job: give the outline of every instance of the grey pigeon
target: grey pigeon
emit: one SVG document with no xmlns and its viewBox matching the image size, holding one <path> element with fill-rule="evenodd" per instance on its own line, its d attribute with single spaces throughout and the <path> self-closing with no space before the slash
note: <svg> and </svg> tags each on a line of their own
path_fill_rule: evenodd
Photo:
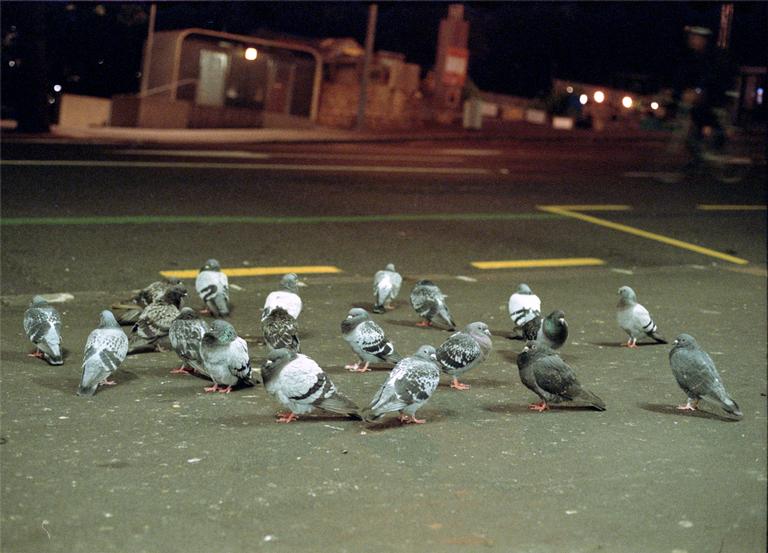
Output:
<svg viewBox="0 0 768 553">
<path fill-rule="evenodd" d="M 529 405 L 529 409 L 535 410 L 540 412 L 548 409 L 549 403 L 559 403 L 565 401 L 576 401 L 585 403 L 594 408 L 601 411 L 606 409 L 605 403 L 599 397 L 583 388 L 577 379 L 574 370 L 554 351 L 547 345 L 529 341 L 517 358 L 520 378 L 523 384 L 541 398 L 541 402 Z"/>
<path fill-rule="evenodd" d="M 541 321 L 541 325 L 537 334 L 536 341 L 541 344 L 545 344 L 553 349 L 558 349 L 564 344 L 568 336 L 568 326 L 566 321 L 564 312 L 560 310 L 555 310 Z"/>
<path fill-rule="evenodd" d="M 525 283 L 521 283 L 518 287 L 515 293 L 510 296 L 508 304 L 508 311 L 514 325 L 513 330 L 516 334 L 511 337 L 521 334 L 524 340 L 535 340 L 541 324 L 541 301 L 537 295 L 533 293 L 529 285 Z"/>
<path fill-rule="evenodd" d="M 162 297 L 144 308 L 137 322 L 132 328 L 129 340 L 129 355 L 143 351 L 166 351 L 170 346 L 168 335 L 170 327 L 179 314 L 179 308 L 183 297 L 186 293 L 186 289 L 178 286 L 167 290 Z"/>
<path fill-rule="evenodd" d="M 620 298 L 617 307 L 617 320 L 619 325 L 629 336 L 626 346 L 630 348 L 637 348 L 636 343 L 637 339 L 647 336 L 659 343 L 666 344 L 666 340 L 657 332 L 657 327 L 646 308 L 637 302 L 636 294 L 633 289 L 627 286 L 622 286 L 618 291 Z"/>
<path fill-rule="evenodd" d="M 204 334 L 202 341 L 201 354 L 205 371 L 214 382 L 213 386 L 204 388 L 204 392 L 215 392 L 228 393 L 236 386 L 252 386 L 251 376 L 252 370 L 247 344 L 244 339 L 238 337 L 235 328 L 228 322 L 222 319 L 215 319 L 210 330 Z"/>
<path fill-rule="evenodd" d="M 283 307 L 275 307 L 266 318 L 261 321 L 262 329 L 262 333 L 268 350 L 272 350 L 286 348 L 300 353 L 300 341 L 298 333 L 298 323 Z"/>
<path fill-rule="evenodd" d="M 406 357 L 397 363 L 369 405 L 363 412 L 363 418 L 368 421 L 378 420 L 384 413 L 399 411 L 400 415 L 399 420 L 404 423 L 413 423 L 420 424 L 427 421 L 416 417 L 416 411 L 428 401 L 436 389 L 440 379 L 440 366 L 437 362 L 435 348 L 430 345 L 422 345 L 414 355 Z"/>
<path fill-rule="evenodd" d="M 169 327 L 169 340 L 172 348 L 182 361 L 182 365 L 178 368 L 171 371 L 171 373 L 190 373 L 196 371 L 206 375 L 202 359 L 201 349 L 203 336 L 209 329 L 208 324 L 191 307 L 184 307 Z"/>
<path fill-rule="evenodd" d="M 117 322 L 112 312 L 104 309 L 101 313 L 99 327 L 95 329 L 89 334 L 85 347 L 82 367 L 83 371 L 81 381 L 77 394 L 81 396 L 91 396 L 95 394 L 99 385 L 114 385 L 115 381 L 110 381 L 109 377 L 116 371 L 125 359 L 128 351 L 128 338 Z"/>
<path fill-rule="evenodd" d="M 360 358 L 360 362 L 344 367 L 355 372 L 362 372 L 369 371 L 369 363 L 397 363 L 402 357 L 395 351 L 394 344 L 386 337 L 382 328 L 370 318 L 369 314 L 363 308 L 354 308 L 349 311 L 348 316 L 341 322 L 341 330 L 343 338 Z"/>
<path fill-rule="evenodd" d="M 441 291 L 431 280 L 420 280 L 415 285 L 410 295 L 410 301 L 412 306 L 417 313 L 423 320 L 416 325 L 419 326 L 430 326 L 434 325 L 451 331 L 456 329 L 456 325 L 452 317 L 445 301 L 446 296 Z"/>
<path fill-rule="evenodd" d="M 298 415 L 310 413 L 315 407 L 331 412 L 357 419 L 362 419 L 357 405 L 338 390 L 328 376 L 315 361 L 305 355 L 283 348 L 270 352 L 267 359 L 262 366 L 261 376 L 267 391 L 278 399 L 290 411 L 278 415 L 277 422 L 287 423 L 297 419 Z"/>
<path fill-rule="evenodd" d="M 394 264 L 388 263 L 384 270 L 377 271 L 374 276 L 373 285 L 374 302 L 373 313 L 384 313 L 385 310 L 394 309 L 392 303 L 398 295 L 402 284 L 402 277 L 396 270 Z"/>
<path fill-rule="evenodd" d="M 219 263 L 216 259 L 208 259 L 200 270 L 196 278 L 195 285 L 196 290 L 207 309 L 210 314 L 217 318 L 229 316 L 230 311 L 229 287 L 227 275 L 221 271 L 221 267 Z"/>
<path fill-rule="evenodd" d="M 484 361 L 487 357 L 492 348 L 491 333 L 487 325 L 482 322 L 473 322 L 466 326 L 464 330 L 454 334 L 438 347 L 436 352 L 437 360 L 446 374 L 452 377 L 451 387 L 458 390 L 468 390 L 471 386 L 458 381 L 458 376 L 468 371 Z"/>
<path fill-rule="evenodd" d="M 144 308 L 156 300 L 161 298 L 169 289 L 179 286 L 185 287 L 179 279 L 171 278 L 165 278 L 162 280 L 153 282 L 133 296 L 132 298 L 124 302 L 114 304 L 110 307 L 118 323 L 125 326 L 131 326 L 135 324 Z"/>
<path fill-rule="evenodd" d="M 28 308 L 24 313 L 23 326 L 28 339 L 36 346 L 36 351 L 28 356 L 41 358 L 53 365 L 63 365 L 63 359 L 61 345 L 61 318 L 59 312 L 41 296 L 34 296 Z"/>
<path fill-rule="evenodd" d="M 301 298 L 298 293 L 299 282 L 298 277 L 295 273 L 288 273 L 282 277 L 279 289 L 270 293 L 266 298 L 261 317 L 263 321 L 271 312 L 275 307 L 281 307 L 287 311 L 297 321 L 303 306 Z"/>
<path fill-rule="evenodd" d="M 673 342 L 673 346 L 669 354 L 670 365 L 674 376 L 679 386 L 687 395 L 687 403 L 677 407 L 681 410 L 696 410 L 700 399 L 706 399 L 712 401 L 717 404 L 728 413 L 738 417 L 742 417 L 742 413 L 739 407 L 726 391 L 719 374 L 711 357 L 701 348 L 693 337 L 687 334 L 680 334 Z"/>
</svg>

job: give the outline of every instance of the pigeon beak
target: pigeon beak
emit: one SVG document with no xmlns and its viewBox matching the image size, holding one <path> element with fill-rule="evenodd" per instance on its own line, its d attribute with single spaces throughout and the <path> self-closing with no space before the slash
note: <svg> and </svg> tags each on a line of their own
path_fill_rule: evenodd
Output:
<svg viewBox="0 0 768 553">
<path fill-rule="evenodd" d="M 529 350 L 531 349 L 527 346 L 525 346 L 522 351 L 525 352 L 531 351 Z"/>
<path fill-rule="evenodd" d="M 676 339 L 674 340 L 673 341 L 673 345 L 678 345 L 679 343 L 680 342 Z"/>
<path fill-rule="evenodd" d="M 430 354 L 430 359 L 434 360 L 436 361 L 437 359 L 436 354 Z"/>
<path fill-rule="evenodd" d="M 561 323 L 565 323 L 565 319 L 566 318 L 562 317 L 557 320 Z"/>
<path fill-rule="evenodd" d="M 300 287 L 307 287 L 308 285 L 303 281 L 297 281 L 297 286 Z"/>
<path fill-rule="evenodd" d="M 487 328 L 482 331 L 489 336 L 492 336 L 490 329 L 487 329 Z"/>
</svg>

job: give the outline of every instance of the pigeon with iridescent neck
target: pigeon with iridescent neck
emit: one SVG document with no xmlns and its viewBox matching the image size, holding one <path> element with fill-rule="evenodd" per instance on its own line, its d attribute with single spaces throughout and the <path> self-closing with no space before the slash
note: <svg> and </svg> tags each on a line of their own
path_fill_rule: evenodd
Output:
<svg viewBox="0 0 768 553">
<path fill-rule="evenodd" d="M 171 371 L 171 373 L 191 373 L 195 372 L 206 374 L 203 363 L 201 351 L 203 335 L 210 330 L 208 325 L 194 309 L 184 306 L 169 328 L 169 338 L 171 346 L 182 362 L 181 366 Z"/>
<path fill-rule="evenodd" d="M 434 325 L 449 330 L 455 330 L 456 324 L 453 319 L 445 301 L 446 296 L 442 292 L 439 287 L 429 280 L 420 280 L 415 285 L 410 295 L 410 301 L 413 308 L 422 319 L 416 326 L 430 326 Z"/>
<path fill-rule="evenodd" d="M 618 291 L 620 298 L 617 307 L 617 320 L 619 325 L 629 336 L 626 346 L 630 348 L 637 348 L 636 343 L 638 339 L 645 337 L 649 337 L 658 343 L 666 344 L 667 342 L 663 336 L 658 332 L 657 326 L 651 317 L 649 311 L 642 305 L 637 302 L 637 298 L 633 289 L 628 286 L 622 286 Z"/>
<path fill-rule="evenodd" d="M 364 372 L 369 370 L 369 363 L 396 363 L 402 358 L 395 350 L 393 343 L 387 338 L 382 328 L 370 318 L 368 312 L 361 308 L 352 308 L 341 324 L 341 330 L 344 340 L 348 342 L 353 351 L 358 355 L 360 361 L 344 367 L 355 372 Z"/>
<path fill-rule="evenodd" d="M 402 283 L 402 277 L 396 270 L 394 264 L 390 263 L 383 270 L 377 271 L 374 276 L 373 286 L 374 302 L 373 313 L 383 313 L 387 310 L 395 309 L 392 303 L 399 293 Z"/>
<path fill-rule="evenodd" d="M 559 348 L 566 342 L 568 335 L 568 326 L 566 321 L 564 312 L 560 310 L 555 310 L 542 320 L 536 339 L 537 343 L 545 344 L 554 350 Z"/>
<path fill-rule="evenodd" d="M 28 308 L 24 313 L 23 324 L 24 330 L 28 338 L 35 346 L 35 352 L 28 356 L 45 359 L 50 365 L 63 365 L 63 358 L 61 344 L 61 318 L 59 312 L 41 296 L 34 296 Z"/>
<path fill-rule="evenodd" d="M 436 353 L 437 360 L 440 364 L 443 372 L 452 377 L 451 389 L 463 390 L 469 389 L 470 385 L 459 382 L 458 377 L 481 363 L 486 359 L 492 348 L 491 333 L 487 325 L 482 322 L 473 322 L 466 326 L 464 330 L 456 333 L 451 336 L 437 348 Z"/>
<path fill-rule="evenodd" d="M 247 344 L 244 339 L 238 336 L 234 327 L 228 322 L 221 319 L 215 319 L 212 324 L 210 330 L 204 334 L 202 341 L 201 354 L 205 371 L 213 382 L 213 386 L 204 388 L 204 392 L 213 392 L 230 393 L 235 386 L 252 386 L 251 376 L 252 370 Z"/>
<path fill-rule="evenodd" d="M 109 380 L 110 376 L 115 373 L 127 356 L 128 348 L 128 337 L 120 327 L 111 311 L 105 310 L 101 312 L 99 327 L 92 331 L 89 335 L 85 346 L 81 382 L 76 395 L 89 396 L 94 395 L 100 385 L 115 385 L 114 381 Z"/>
</svg>

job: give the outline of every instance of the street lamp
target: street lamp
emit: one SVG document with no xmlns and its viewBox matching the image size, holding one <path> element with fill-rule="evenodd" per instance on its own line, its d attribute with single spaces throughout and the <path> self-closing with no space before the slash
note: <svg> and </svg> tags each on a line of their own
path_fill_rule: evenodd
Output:
<svg viewBox="0 0 768 553">
<path fill-rule="evenodd" d="M 603 102 L 605 100 L 605 96 L 604 92 L 598 90 L 594 92 L 593 97 L 594 101 L 599 104 Z"/>
<path fill-rule="evenodd" d="M 657 110 L 659 107 L 659 103 L 655 101 L 651 102 L 650 106 L 652 110 Z"/>
<path fill-rule="evenodd" d="M 622 106 L 628 109 L 631 108 L 633 104 L 633 99 L 629 96 L 624 96 L 622 99 Z"/>
<path fill-rule="evenodd" d="M 581 94 L 579 97 L 579 101 L 581 105 L 586 105 L 588 101 L 588 97 L 587 94 Z"/>
<path fill-rule="evenodd" d="M 247 47 L 244 53 L 244 56 L 246 60 L 252 61 L 257 59 L 258 53 L 257 49 L 252 47 Z"/>
</svg>

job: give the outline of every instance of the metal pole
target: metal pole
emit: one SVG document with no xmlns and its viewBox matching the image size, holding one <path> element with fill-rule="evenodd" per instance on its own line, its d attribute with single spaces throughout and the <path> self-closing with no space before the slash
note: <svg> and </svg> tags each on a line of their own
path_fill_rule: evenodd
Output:
<svg viewBox="0 0 768 553">
<path fill-rule="evenodd" d="M 357 129 L 362 130 L 365 126 L 365 116 L 367 96 L 367 88 L 375 38 L 375 31 L 377 16 L 377 4 L 374 3 L 369 6 L 368 20 L 365 44 L 365 53 L 362 74 L 360 80 L 360 90 L 357 120 Z"/>
<path fill-rule="evenodd" d="M 157 6 L 154 2 L 150 6 L 147 41 L 145 45 L 144 60 L 142 71 L 141 92 L 141 96 L 144 96 L 149 88 L 149 79 L 155 27 Z"/>
<path fill-rule="evenodd" d="M 720 26 L 717 43 L 718 47 L 725 50 L 729 47 L 732 24 L 734 8 L 733 3 L 726 3 L 721 6 Z"/>
</svg>

